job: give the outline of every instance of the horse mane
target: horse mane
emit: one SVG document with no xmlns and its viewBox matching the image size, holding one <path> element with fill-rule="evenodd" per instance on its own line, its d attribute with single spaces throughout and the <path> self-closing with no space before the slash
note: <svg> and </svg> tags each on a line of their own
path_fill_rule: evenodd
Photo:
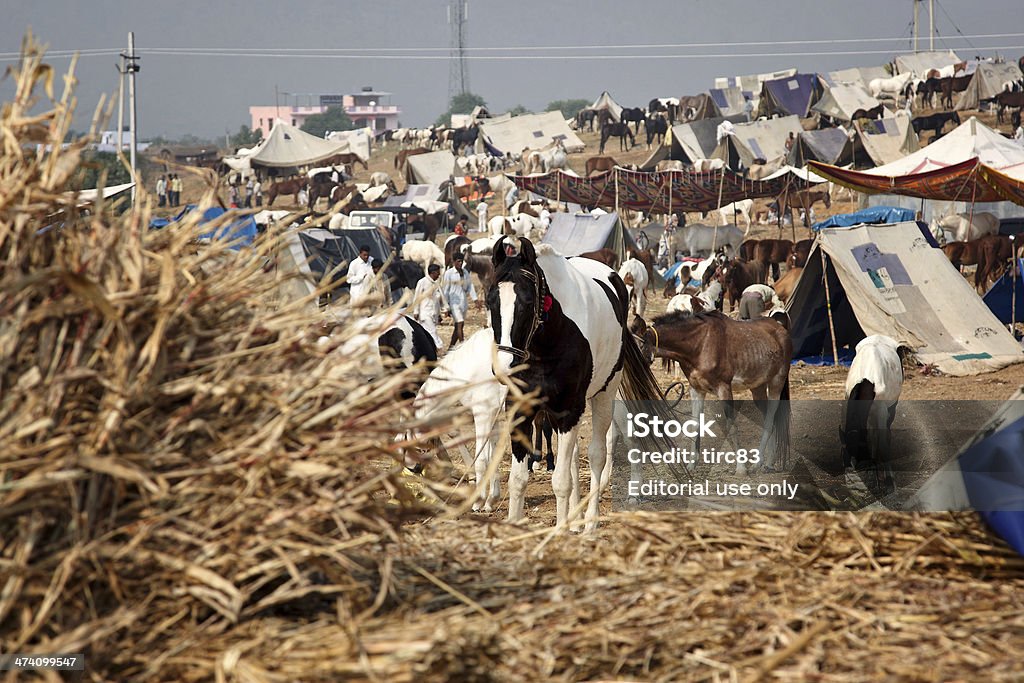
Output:
<svg viewBox="0 0 1024 683">
<path fill-rule="evenodd" d="M 652 319 L 651 324 L 663 324 L 668 325 L 693 321 L 703 322 L 712 319 L 728 319 L 728 317 L 716 309 L 693 313 L 682 311 L 678 311 L 667 313 Z"/>
</svg>

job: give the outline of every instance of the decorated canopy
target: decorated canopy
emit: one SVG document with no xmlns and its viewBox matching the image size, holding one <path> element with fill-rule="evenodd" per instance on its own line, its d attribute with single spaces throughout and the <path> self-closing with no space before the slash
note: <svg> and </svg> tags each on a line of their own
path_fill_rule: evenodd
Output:
<svg viewBox="0 0 1024 683">
<path fill-rule="evenodd" d="M 815 172 L 840 184 L 868 194 L 885 193 L 948 201 L 985 202 L 1007 200 L 1024 206 L 1024 147 L 986 126 L 973 117 L 946 136 L 922 149 L 894 162 L 865 171 L 852 171 L 813 161 L 808 164 Z"/>
<path fill-rule="evenodd" d="M 612 171 L 586 178 L 579 177 L 556 170 L 545 175 L 508 176 L 520 189 L 532 192 L 548 199 L 579 204 L 586 207 L 623 207 L 635 210 L 663 213 L 676 210 L 703 211 L 710 210 L 731 202 L 748 198 L 773 197 L 780 195 L 791 181 L 786 175 L 772 180 L 751 181 L 728 170 L 699 173 L 685 171 L 637 172 L 617 167 Z"/>
</svg>

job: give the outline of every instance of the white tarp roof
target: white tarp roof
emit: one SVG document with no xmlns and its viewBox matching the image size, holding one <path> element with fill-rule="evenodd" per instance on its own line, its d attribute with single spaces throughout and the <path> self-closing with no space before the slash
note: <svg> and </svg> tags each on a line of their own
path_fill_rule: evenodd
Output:
<svg viewBox="0 0 1024 683">
<path fill-rule="evenodd" d="M 504 121 L 489 119 L 480 121 L 480 130 L 496 149 L 504 153 L 518 153 L 525 149 L 540 149 L 561 138 L 568 152 L 581 152 L 586 146 L 569 127 L 560 111 L 552 111 L 541 114 L 529 114 L 513 117 Z"/>
<path fill-rule="evenodd" d="M 819 101 L 810 108 L 815 111 L 843 121 L 851 121 L 855 112 L 862 110 L 866 112 L 877 107 L 881 104 L 877 99 L 871 96 L 862 85 L 833 85 L 827 89 Z"/>
<path fill-rule="evenodd" d="M 789 165 L 784 165 L 776 171 L 761 179 L 766 181 L 774 179 L 785 175 L 791 173 L 803 182 L 816 183 L 828 182 L 827 178 L 823 178 L 807 168 L 799 168 Z"/>
<path fill-rule="evenodd" d="M 929 70 L 942 68 L 963 61 L 950 49 L 949 51 L 920 52 L 896 56 L 895 60 L 899 73 L 910 71 L 914 72 L 923 79 Z"/>
<path fill-rule="evenodd" d="M 406 159 L 406 178 L 409 183 L 416 184 L 439 185 L 449 180 L 456 172 L 456 164 L 454 155 L 447 149 L 433 152 L 411 156 Z"/>
<path fill-rule="evenodd" d="M 994 97 L 1003 90 L 1003 84 L 1009 81 L 1016 81 L 1022 77 L 1022 72 L 1016 63 L 1006 62 L 999 64 L 994 64 L 982 62 L 977 64 L 976 69 L 967 89 L 962 94 L 955 108 L 956 110 L 977 109 L 981 100 L 989 99 Z"/>
<path fill-rule="evenodd" d="M 267 139 L 260 143 L 248 158 L 251 165 L 275 167 L 292 167 L 309 165 L 329 158 L 335 155 L 351 151 L 348 141 L 329 141 L 306 133 L 298 128 L 277 120 Z"/>
<path fill-rule="evenodd" d="M 825 79 L 832 85 L 860 85 L 866 89 L 871 80 L 878 78 L 887 78 L 890 76 L 883 67 L 880 66 L 876 67 L 856 67 L 828 72 Z"/>
<path fill-rule="evenodd" d="M 96 201 L 100 191 L 96 188 L 92 188 L 69 193 L 70 194 L 76 196 L 79 206 L 88 203 Z M 113 186 L 104 187 L 102 193 L 103 199 L 107 199 L 113 196 L 130 189 L 136 184 L 134 182 L 130 182 Z"/>
<path fill-rule="evenodd" d="M 365 128 L 346 131 L 336 131 L 332 132 L 327 135 L 327 140 L 338 142 L 345 141 L 348 143 L 349 149 L 339 153 L 347 151 L 355 154 L 364 161 L 368 160 L 370 156 L 370 150 L 372 135 L 372 130 Z"/>
<path fill-rule="evenodd" d="M 894 117 L 869 121 L 859 121 L 855 124 L 865 151 L 875 164 L 879 166 L 895 162 L 920 149 L 918 138 L 912 127 L 910 116 L 898 115 Z"/>
<path fill-rule="evenodd" d="M 787 155 L 785 143 L 790 132 L 799 135 L 803 130 L 797 115 L 791 115 L 785 117 L 735 124 L 734 133 L 723 140 L 714 153 L 715 158 L 729 159 L 724 146 L 732 141 L 744 165 L 749 167 L 755 158 L 762 158 L 769 162 Z"/>
<path fill-rule="evenodd" d="M 728 116 L 742 114 L 746 114 L 746 101 L 742 91 L 737 85 L 724 88 L 713 88 L 709 90 L 709 95 L 712 99 L 719 110 L 721 116 Z"/>
<path fill-rule="evenodd" d="M 931 247 L 914 221 L 889 225 L 863 225 L 851 228 L 828 228 L 820 230 L 813 249 L 821 248 L 829 256 L 856 319 L 864 333 L 886 335 L 913 349 L 922 363 L 933 365 L 946 374 L 957 376 L 973 375 L 993 371 L 1014 363 L 1024 362 L 1024 350 L 977 295 L 972 286 L 952 265 L 941 250 Z M 824 316 L 816 315 L 815 311 L 824 304 L 824 290 L 821 286 L 821 260 L 812 253 L 807 267 L 786 307 L 793 318 L 794 347 L 799 351 L 807 340 L 822 335 L 823 340 L 829 339 Z"/>
<path fill-rule="evenodd" d="M 739 87 L 743 91 L 752 92 L 756 97 L 759 92 L 764 81 L 780 79 L 794 76 L 797 72 L 797 68 L 791 68 L 768 73 L 750 75 L 727 77 L 716 77 L 714 85 L 715 88 Z"/>
<path fill-rule="evenodd" d="M 603 91 L 599 97 L 594 102 L 589 109 L 596 111 L 607 110 L 611 116 L 613 121 L 619 122 L 621 118 L 621 114 L 623 107 L 614 100 L 608 91 Z"/>
<path fill-rule="evenodd" d="M 575 214 L 558 212 L 551 214 L 551 221 L 542 241 L 552 246 L 556 252 L 564 256 L 577 256 L 582 253 L 608 248 L 614 249 L 622 258 L 628 246 L 635 246 L 629 234 L 623 229 L 617 213 L 613 212 L 593 216 L 589 213 Z"/>
<path fill-rule="evenodd" d="M 938 140 L 915 152 L 890 163 L 865 171 L 865 173 L 893 177 L 919 173 L 946 167 L 976 157 L 983 163 L 1005 173 L 1016 175 L 1024 171 L 1024 146 L 1004 136 L 972 117 Z"/>
</svg>

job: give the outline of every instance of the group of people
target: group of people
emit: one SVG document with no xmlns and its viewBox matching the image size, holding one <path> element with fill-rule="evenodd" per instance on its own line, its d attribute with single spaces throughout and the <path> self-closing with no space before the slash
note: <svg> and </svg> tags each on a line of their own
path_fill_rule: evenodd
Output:
<svg viewBox="0 0 1024 683">
<path fill-rule="evenodd" d="M 439 352 L 445 347 L 438 333 L 437 327 L 443 315 L 450 315 L 453 323 L 453 332 L 449 344 L 450 348 L 465 340 L 465 323 L 470 301 L 475 302 L 479 308 L 480 302 L 462 253 L 456 252 L 452 258 L 452 265 L 445 269 L 443 275 L 441 266 L 435 263 L 429 264 L 426 275 L 417 283 L 413 300 L 413 309 L 410 313 L 431 336 Z M 359 255 L 349 266 L 347 281 L 350 286 L 350 300 L 353 307 L 368 308 L 375 311 L 388 307 L 392 300 L 389 278 L 381 270 L 383 263 L 371 256 L 370 246 L 359 246 Z"/>
<path fill-rule="evenodd" d="M 163 207 L 167 206 L 172 207 L 176 207 L 180 205 L 180 200 L 182 188 L 182 181 L 177 174 L 169 174 L 169 176 L 161 175 L 156 184 L 156 191 L 158 199 L 158 206 Z"/>
<path fill-rule="evenodd" d="M 262 184 L 258 177 L 249 176 L 244 186 L 244 195 L 243 188 L 237 181 L 229 182 L 229 198 L 230 206 L 237 208 L 246 208 L 261 207 L 263 204 L 263 199 Z"/>
</svg>

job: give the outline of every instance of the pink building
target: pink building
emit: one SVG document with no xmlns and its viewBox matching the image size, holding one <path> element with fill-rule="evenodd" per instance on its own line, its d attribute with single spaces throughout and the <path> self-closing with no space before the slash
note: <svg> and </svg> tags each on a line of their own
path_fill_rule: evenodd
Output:
<svg viewBox="0 0 1024 683">
<path fill-rule="evenodd" d="M 384 130 L 399 128 L 400 107 L 389 102 L 391 93 L 374 91 L 371 87 L 364 87 L 360 93 L 343 95 L 323 94 L 319 95 L 319 104 L 302 106 L 298 104 L 299 95 L 289 95 L 286 99 L 292 99 L 293 103 L 277 105 L 259 105 L 249 107 L 252 130 L 262 130 L 264 137 L 269 133 L 275 119 L 279 118 L 294 126 L 301 127 L 309 116 L 322 113 L 330 106 L 342 106 L 357 128 L 370 128 L 376 133 Z"/>
</svg>

